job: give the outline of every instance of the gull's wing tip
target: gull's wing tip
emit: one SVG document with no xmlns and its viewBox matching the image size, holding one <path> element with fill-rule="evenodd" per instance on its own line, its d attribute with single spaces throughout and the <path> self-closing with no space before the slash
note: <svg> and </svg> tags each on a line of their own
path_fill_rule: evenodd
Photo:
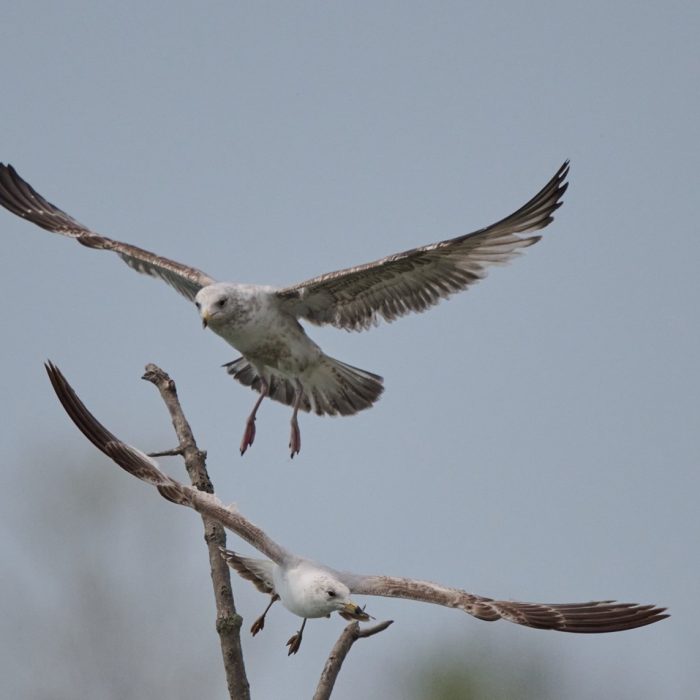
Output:
<svg viewBox="0 0 700 700">
<path fill-rule="evenodd" d="M 550 181 L 549 186 L 555 185 L 555 190 L 558 195 L 558 199 L 561 198 L 568 188 L 569 184 L 567 178 L 570 172 L 570 159 L 567 158 L 558 169 Z M 560 201 L 556 208 L 561 205 Z"/>
<path fill-rule="evenodd" d="M 75 391 L 59 367 L 52 360 L 48 359 L 44 362 L 44 366 L 52 386 L 57 396 L 65 408 L 64 398 L 67 396 L 73 397 L 82 404 Z"/>
<path fill-rule="evenodd" d="M 659 621 L 665 619 L 672 617 L 669 611 L 668 613 L 668 608 L 664 606 L 650 606 L 650 615 L 654 616 L 654 621 Z"/>
<path fill-rule="evenodd" d="M 44 363 L 44 367 L 54 389 L 57 390 L 59 385 L 68 383 L 61 371 L 55 363 L 48 358 Z"/>
<path fill-rule="evenodd" d="M 554 178 L 558 185 L 558 189 L 561 197 L 567 189 L 569 185 L 567 178 L 570 173 L 570 160 L 566 159 L 555 174 Z"/>
<path fill-rule="evenodd" d="M 662 621 L 671 617 L 670 613 L 667 612 L 667 608 L 663 607 L 646 606 L 641 606 L 634 612 L 642 612 L 637 621 L 639 623 L 630 628 L 639 628 Z M 646 607 L 650 608 L 649 610 L 645 610 Z"/>
</svg>

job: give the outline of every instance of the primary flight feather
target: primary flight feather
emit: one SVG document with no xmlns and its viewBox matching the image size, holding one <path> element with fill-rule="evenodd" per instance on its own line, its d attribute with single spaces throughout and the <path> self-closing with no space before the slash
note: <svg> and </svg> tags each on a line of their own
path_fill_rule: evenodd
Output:
<svg viewBox="0 0 700 700">
<path fill-rule="evenodd" d="M 225 366 L 231 376 L 260 394 L 246 422 L 240 449 L 242 455 L 254 442 L 256 412 L 266 396 L 292 407 L 290 447 L 292 457 L 301 450 L 298 410 L 324 415 L 352 415 L 375 404 L 384 389 L 382 377 L 328 357 L 306 334 L 298 319 L 348 330 L 364 330 L 382 320 L 391 321 L 410 312 L 421 312 L 484 277 L 488 265 L 504 263 L 540 239 L 540 235 L 523 235 L 542 229 L 550 223 L 568 185 L 569 164 L 567 160 L 540 192 L 514 213 L 492 225 L 472 233 L 402 252 L 370 263 L 328 273 L 286 288 L 218 282 L 202 271 L 96 233 L 42 197 L 9 165 L 0 164 L 0 204 L 15 214 L 47 230 L 71 237 L 89 248 L 115 251 L 132 269 L 164 280 L 196 305 L 203 323 L 243 354 Z"/>
</svg>

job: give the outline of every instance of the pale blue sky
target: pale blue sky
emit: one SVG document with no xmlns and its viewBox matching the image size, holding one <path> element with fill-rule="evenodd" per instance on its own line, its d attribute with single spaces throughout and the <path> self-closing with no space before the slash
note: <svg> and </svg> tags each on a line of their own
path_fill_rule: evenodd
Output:
<svg viewBox="0 0 700 700">
<path fill-rule="evenodd" d="M 213 624 L 210 584 L 199 524 L 193 516 L 160 500 L 98 456 L 62 414 L 41 367 L 47 357 L 58 363 L 92 410 L 117 434 L 147 450 L 171 447 L 173 440 L 159 397 L 139 377 L 146 362 L 155 361 L 174 376 L 219 493 L 292 549 L 337 567 L 428 578 L 490 596 L 550 602 L 607 598 L 666 604 L 675 616 L 659 625 L 618 635 L 578 637 L 479 622 L 453 611 L 401 601 L 367 599 L 372 615 L 397 620 L 391 630 L 354 648 L 333 697 L 403 698 L 410 688 L 413 658 L 441 654 L 474 659 L 484 647 L 552 658 L 555 697 L 692 698 L 699 683 L 700 618 L 697 613 L 700 355 L 697 211 L 700 105 L 698 85 L 700 8 L 696 2 L 169 3 L 7 3 L 0 26 L 0 160 L 11 163 L 46 197 L 99 231 L 199 267 L 218 278 L 282 285 L 484 226 L 516 209 L 543 185 L 565 158 L 572 158 L 571 185 L 555 221 L 538 245 L 464 294 L 430 311 L 360 335 L 313 327 L 309 332 L 334 357 L 385 376 L 386 394 L 375 408 L 351 419 L 302 418 L 303 453 L 291 463 L 287 455 L 289 409 L 270 403 L 260 409 L 257 443 L 242 460 L 236 451 L 254 395 L 231 381 L 219 366 L 236 355 L 218 337 L 201 331 L 196 311 L 165 285 L 136 275 L 111 255 L 89 251 L 0 211 L 2 307 L 0 438 L 4 448 L 0 585 L 11 623 L 3 626 L 0 672 L 20 697 L 74 697 L 95 678 L 105 697 L 146 697 L 128 684 L 140 665 L 154 664 L 151 698 L 165 692 L 169 664 L 222 698 L 224 687 Z M 308 697 L 342 620 L 310 622 L 300 655 L 287 660 L 284 645 L 298 621 L 280 607 L 259 637 L 243 639 L 255 698 Z M 246 582 L 235 580 L 237 603 L 248 624 L 267 602 Z M 98 612 L 118 599 L 126 601 L 120 615 L 101 621 Z"/>
</svg>

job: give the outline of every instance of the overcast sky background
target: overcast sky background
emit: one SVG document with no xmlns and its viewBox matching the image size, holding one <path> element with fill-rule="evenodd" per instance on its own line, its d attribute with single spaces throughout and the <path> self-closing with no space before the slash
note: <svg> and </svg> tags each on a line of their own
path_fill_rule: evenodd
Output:
<svg viewBox="0 0 700 700">
<path fill-rule="evenodd" d="M 579 637 L 478 621 L 452 610 L 403 601 L 362 599 L 376 618 L 397 620 L 387 632 L 354 646 L 333 697 L 407 698 L 417 665 L 436 655 L 471 661 L 487 648 L 550 661 L 551 698 L 692 698 L 700 681 L 698 469 L 700 249 L 697 209 L 700 167 L 699 4 L 688 2 L 191 3 L 6 3 L 0 25 L 0 160 L 12 163 L 41 194 L 98 231 L 196 266 L 219 279 L 284 285 L 488 225 L 525 203 L 569 157 L 573 165 L 564 204 L 539 244 L 470 290 L 432 310 L 359 335 L 311 327 L 310 333 L 329 355 L 385 376 L 386 394 L 371 411 L 342 420 L 302 416 L 302 455 L 290 462 L 287 449 L 289 408 L 263 403 L 255 446 L 242 459 L 236 450 L 254 395 L 228 378 L 219 366 L 237 353 L 200 326 L 196 310 L 164 284 L 133 273 L 113 255 L 91 251 L 0 211 L 2 303 L 0 430 L 5 478 L 0 500 L 3 626 L 0 672 L 14 697 L 162 697 L 225 696 L 201 522 L 111 466 L 73 427 L 55 399 L 41 364 L 49 357 L 60 366 L 92 411 L 117 435 L 148 451 L 172 447 L 175 440 L 156 390 L 139 379 L 146 362 L 156 362 L 173 375 L 218 492 L 289 548 L 339 568 L 427 578 L 493 597 L 552 602 L 611 598 L 668 605 L 674 617 L 655 626 L 613 635 Z M 243 640 L 254 698 L 309 697 L 342 619 L 311 621 L 298 656 L 288 659 L 284 645 L 299 621 L 279 605 L 260 636 Z M 247 627 L 268 602 L 248 582 L 234 580 L 237 603 Z M 173 475 L 184 475 L 177 460 L 163 461 Z M 230 546 L 250 555 L 250 548 L 231 537 Z"/>
</svg>

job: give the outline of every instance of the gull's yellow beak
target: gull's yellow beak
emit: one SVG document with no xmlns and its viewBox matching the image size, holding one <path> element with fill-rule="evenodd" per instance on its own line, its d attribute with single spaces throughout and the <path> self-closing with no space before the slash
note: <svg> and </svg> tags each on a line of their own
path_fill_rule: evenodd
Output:
<svg viewBox="0 0 700 700">
<path fill-rule="evenodd" d="M 209 315 L 205 312 L 201 314 L 202 320 L 202 326 L 205 330 L 207 328 L 209 319 Z"/>
<path fill-rule="evenodd" d="M 353 602 L 347 602 L 339 613 L 344 619 L 353 620 L 366 621 L 372 619 L 365 611 Z"/>
</svg>

